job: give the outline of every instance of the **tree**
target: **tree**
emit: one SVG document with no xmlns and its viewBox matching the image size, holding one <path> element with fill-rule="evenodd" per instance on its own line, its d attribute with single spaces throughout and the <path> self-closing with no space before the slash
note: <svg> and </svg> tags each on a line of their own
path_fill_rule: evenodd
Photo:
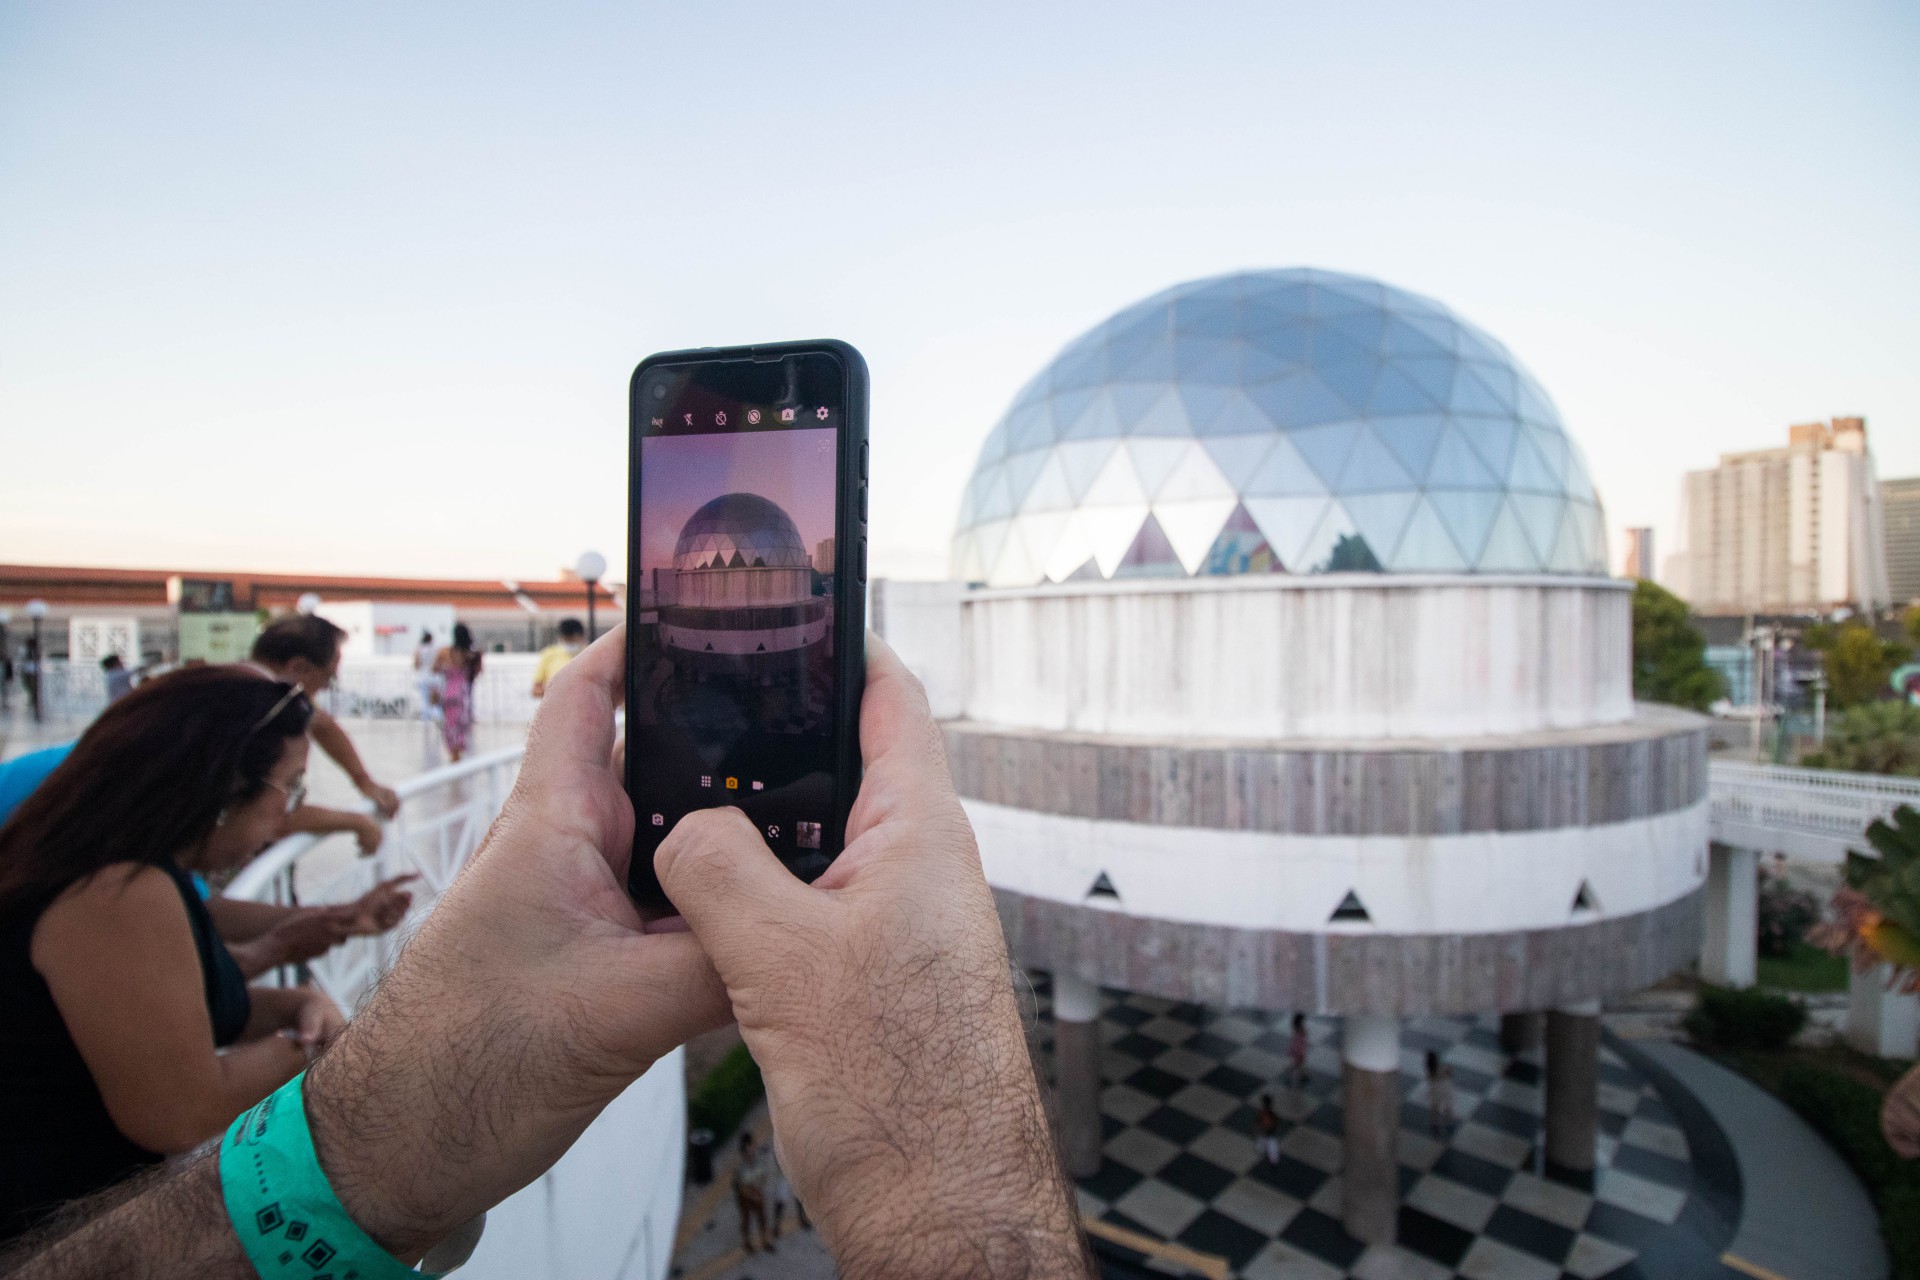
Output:
<svg viewBox="0 0 1920 1280">
<path fill-rule="evenodd" d="M 1363 536 L 1349 533 L 1338 538 L 1320 572 L 1382 572 L 1382 566 Z"/>
<path fill-rule="evenodd" d="M 1838 624 L 1818 624 L 1807 629 L 1804 638 L 1807 645 L 1823 654 L 1828 685 L 1828 703 L 1838 709 L 1864 705 L 1890 695 L 1890 675 L 1911 653 L 1906 645 L 1883 640 L 1871 626 L 1857 618 Z"/>
<path fill-rule="evenodd" d="M 1920 777 L 1920 708 L 1899 701 L 1883 701 L 1849 709 L 1829 721 L 1826 741 L 1820 749 L 1801 758 L 1801 764 L 1808 767 Z"/>
<path fill-rule="evenodd" d="M 1635 584 L 1632 606 L 1633 648 L 1633 691 L 1636 699 L 1703 710 L 1726 693 L 1724 678 L 1705 662 L 1703 636 L 1690 624 L 1688 607 L 1682 599 L 1644 578 Z"/>
<path fill-rule="evenodd" d="M 1891 821 L 1877 820 L 1867 826 L 1866 836 L 1878 857 L 1849 852 L 1845 868 L 1845 885 L 1833 898 L 1834 918 L 1810 931 L 1809 938 L 1829 950 L 1849 957 L 1857 971 L 1866 971 L 1883 962 L 1892 963 L 1900 988 L 1910 991 L 1920 988 L 1920 813 L 1905 805 L 1896 808 Z"/>
</svg>

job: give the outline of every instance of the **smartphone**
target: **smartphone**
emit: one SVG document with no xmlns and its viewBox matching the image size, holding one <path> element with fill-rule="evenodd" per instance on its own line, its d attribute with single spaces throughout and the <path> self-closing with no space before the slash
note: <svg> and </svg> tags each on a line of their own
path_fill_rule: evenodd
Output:
<svg viewBox="0 0 1920 1280">
<path fill-rule="evenodd" d="M 630 383 L 629 568 L 626 692 L 626 783 L 637 821 L 627 887 L 642 908 L 671 909 L 654 870 L 654 853 L 679 820 L 693 810 L 731 805 L 743 810 L 776 855 L 803 881 L 819 877 L 844 846 L 846 819 L 859 783 L 858 713 L 864 680 L 868 380 L 864 359 L 847 343 L 825 340 L 656 354 L 639 363 Z"/>
</svg>

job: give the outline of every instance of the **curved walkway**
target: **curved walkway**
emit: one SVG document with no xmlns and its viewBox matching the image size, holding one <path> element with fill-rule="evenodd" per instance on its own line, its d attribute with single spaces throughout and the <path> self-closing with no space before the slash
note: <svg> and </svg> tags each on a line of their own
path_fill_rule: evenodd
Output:
<svg viewBox="0 0 1920 1280">
<path fill-rule="evenodd" d="M 1646 1058 L 1653 1075 L 1667 1074 L 1702 1107 L 1722 1134 L 1737 1167 L 1741 1191 L 1737 1227 L 1721 1258 L 1735 1273 L 1788 1280 L 1882 1280 L 1890 1270 L 1876 1211 L 1867 1193 L 1839 1156 L 1791 1109 L 1747 1079 L 1680 1045 L 1642 1041 L 1623 1050 L 1628 1058 Z"/>
</svg>

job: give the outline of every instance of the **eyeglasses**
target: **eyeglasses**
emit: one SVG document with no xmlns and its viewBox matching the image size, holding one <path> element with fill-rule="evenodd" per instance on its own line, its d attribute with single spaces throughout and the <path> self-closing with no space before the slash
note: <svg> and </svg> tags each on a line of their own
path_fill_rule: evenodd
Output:
<svg viewBox="0 0 1920 1280">
<path fill-rule="evenodd" d="M 264 785 L 281 792 L 286 796 L 285 813 L 290 815 L 301 806 L 308 792 L 304 771 L 295 776 L 290 785 L 283 785 L 268 779 L 263 779 Z"/>
<path fill-rule="evenodd" d="M 259 732 L 281 715 L 295 700 L 304 696 L 303 688 L 296 683 L 287 683 L 285 692 L 262 718 L 255 723 L 249 731 L 249 736 Z"/>
</svg>

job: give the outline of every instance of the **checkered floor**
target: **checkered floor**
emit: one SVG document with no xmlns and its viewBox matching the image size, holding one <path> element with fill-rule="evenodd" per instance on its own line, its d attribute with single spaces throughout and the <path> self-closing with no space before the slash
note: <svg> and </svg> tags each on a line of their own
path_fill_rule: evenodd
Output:
<svg viewBox="0 0 1920 1280">
<path fill-rule="evenodd" d="M 1341 1123 L 1337 1019 L 1310 1019 L 1309 1081 L 1299 1090 L 1285 1088 L 1287 1016 L 1213 1009 L 1109 990 L 1102 1013 L 1104 1161 L 1098 1173 L 1078 1183 L 1085 1215 L 1228 1260 L 1235 1274 L 1255 1280 L 1387 1279 L 1559 1280 L 1641 1276 L 1640 1254 L 1669 1255 L 1662 1238 L 1688 1230 L 1681 1220 L 1694 1176 L 1686 1136 L 1649 1081 L 1609 1048 L 1601 1051 L 1599 1170 L 1590 1190 L 1547 1176 L 1541 1156 L 1542 1074 L 1538 1055 L 1509 1058 L 1500 1050 L 1493 1019 L 1419 1018 L 1402 1024 L 1399 1245 L 1365 1247 L 1340 1226 Z M 1458 1124 L 1443 1141 L 1429 1132 L 1423 1059 L 1427 1050 L 1440 1051 L 1453 1070 Z M 1280 1161 L 1259 1161 L 1251 1136 L 1259 1095 L 1270 1092 L 1282 1119 Z M 1035 974 L 1036 1034 L 1043 1051 L 1052 1048 L 1047 979 Z M 1646 1275 L 1672 1273 L 1648 1258 Z"/>
</svg>

